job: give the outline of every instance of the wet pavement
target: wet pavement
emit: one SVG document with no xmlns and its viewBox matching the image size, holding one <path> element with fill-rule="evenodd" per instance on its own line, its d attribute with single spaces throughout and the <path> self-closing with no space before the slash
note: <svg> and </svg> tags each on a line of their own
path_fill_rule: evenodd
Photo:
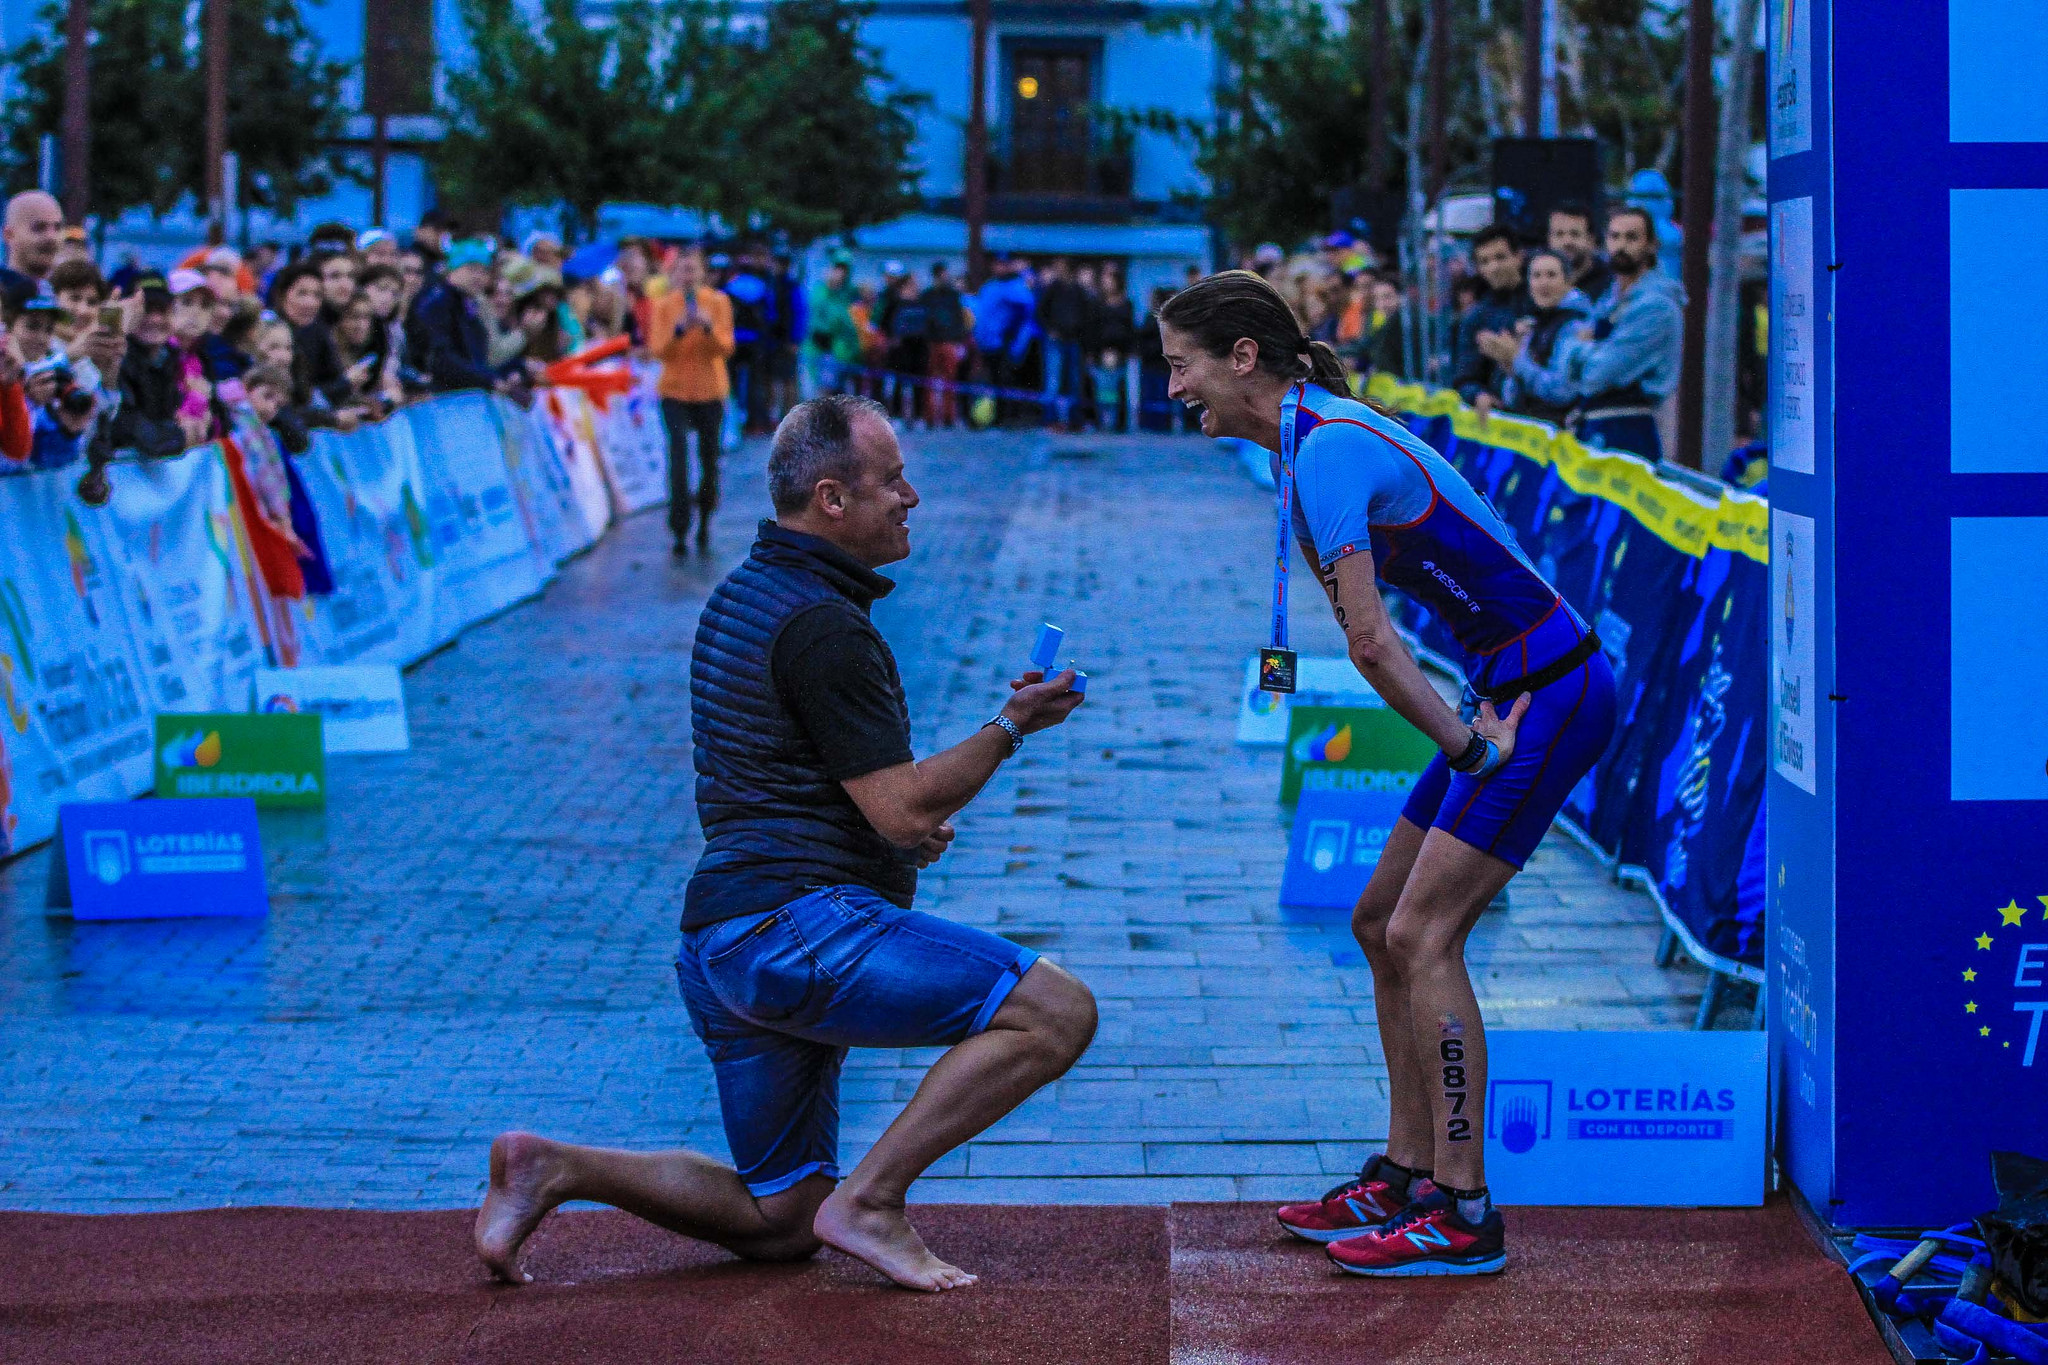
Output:
<svg viewBox="0 0 2048 1365">
<path fill-rule="evenodd" d="M 534 600 L 476 628 L 405 675 L 414 746 L 410 754 L 331 757 L 328 811 L 264 817 L 273 910 L 267 921 L 80 924 L 44 916 L 46 850 L 0 869 L 0 1207 L 80 1211 L 266 1204 L 423 1208 L 474 1203 L 492 1135 L 513 1124 L 584 1142 L 725 1152 L 710 1073 L 673 990 L 677 898 L 701 847 L 692 798 L 686 664 L 697 612 L 766 509 L 759 442 L 733 457 L 712 559 L 672 560 L 659 511 L 624 522 Z M 916 550 L 875 615 L 899 656 L 922 754 L 964 736 L 996 710 L 1042 619 L 1059 623 L 1091 680 L 1088 704 L 1067 727 L 1034 738 L 959 818 L 955 850 L 925 877 L 919 905 L 1034 946 L 1090 983 L 1103 1007 L 1097 1042 L 1071 1074 L 931 1171 L 913 1199 L 1085 1203 L 1302 1197 L 1356 1166 L 1386 1122 L 1369 978 L 1340 916 L 1287 918 L 1275 907 L 1286 839 L 1276 795 L 1280 752 L 1233 743 L 1242 662 L 1264 632 L 1271 505 L 1213 445 L 1195 438 L 910 435 Z M 1471 958 L 1489 1024 L 1533 1028 L 1687 1028 L 1706 978 L 1695 968 L 1655 968 L 1656 911 L 1555 833 L 1476 933 Z M 907 1098 L 937 1050 L 855 1052 L 843 1083 L 843 1159 L 854 1160 Z M 1302 653 L 1342 652 L 1321 600 L 1298 594 L 1293 629 Z"/>
</svg>

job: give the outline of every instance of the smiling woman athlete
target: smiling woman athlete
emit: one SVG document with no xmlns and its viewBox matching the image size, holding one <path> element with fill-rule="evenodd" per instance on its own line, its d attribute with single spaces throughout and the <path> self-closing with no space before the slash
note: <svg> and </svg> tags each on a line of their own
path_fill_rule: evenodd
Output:
<svg viewBox="0 0 2048 1365">
<path fill-rule="evenodd" d="M 1507 526 L 1451 465 L 1400 425 L 1352 398 L 1335 352 L 1309 340 L 1279 294 L 1257 274 L 1232 270 L 1200 280 L 1160 310 L 1171 397 L 1199 410 L 1204 434 L 1253 440 L 1273 453 L 1276 476 L 1297 543 L 1319 576 L 1356 667 L 1386 702 L 1442 749 L 1416 785 L 1353 914 L 1353 929 L 1370 967 L 1392 1101 L 1387 1152 L 1321 1200 L 1281 1207 L 1278 1218 L 1295 1235 L 1322 1243 L 1342 1270 L 1373 1276 L 1488 1274 L 1505 1265 L 1504 1225 L 1486 1192 L 1482 1157 L 1487 1056 L 1480 1014 L 1464 961 L 1464 942 L 1482 910 L 1526 862 L 1570 792 L 1604 750 L 1615 726 L 1614 680 L 1594 634 L 1523 556 Z M 1443 620 L 1456 641 L 1467 683 L 1464 715 L 1443 702 L 1394 630 L 1377 584 L 1399 587 Z"/>
</svg>

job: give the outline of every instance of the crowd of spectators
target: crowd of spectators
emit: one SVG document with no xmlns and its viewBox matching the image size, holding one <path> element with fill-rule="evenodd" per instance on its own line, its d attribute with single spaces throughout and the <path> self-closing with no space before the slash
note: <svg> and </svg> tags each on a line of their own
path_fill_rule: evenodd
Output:
<svg viewBox="0 0 2048 1365">
<path fill-rule="evenodd" d="M 1480 412 L 1505 411 L 1571 427 L 1588 443 L 1660 459 L 1659 412 L 1678 384 L 1682 343 L 1684 294 L 1675 280 L 1659 268 L 1659 234 L 1652 214 L 1636 206 L 1617 208 L 1605 223 L 1605 256 L 1594 249 L 1594 215 L 1583 206 L 1566 203 L 1549 214 L 1546 246 L 1527 251 L 1506 227 L 1488 227 L 1472 239 L 1472 273 L 1464 277 L 1449 365 L 1450 384 Z"/>
<path fill-rule="evenodd" d="M 168 271 L 149 271 L 131 261 L 105 276 L 93 261 L 82 231 L 66 224 L 54 198 L 29 191 L 8 201 L 0 231 L 7 252 L 0 282 L 0 457 L 38 469 L 90 461 L 88 491 L 104 496 L 102 468 L 117 450 L 162 458 L 231 433 L 245 412 L 268 426 L 288 454 L 305 450 L 311 428 L 351 429 L 421 395 L 465 389 L 491 389 L 525 402 L 548 364 L 630 326 L 627 289 L 617 281 L 566 276 L 561 242 L 542 232 L 515 249 L 429 220 L 403 240 L 388 231 L 324 224 L 291 254 L 263 243 L 246 255 L 216 240 L 191 252 Z"/>
<path fill-rule="evenodd" d="M 160 273 L 129 262 L 103 277 L 83 235 L 46 193 L 23 192 L 6 203 L 0 289 L 0 460 L 44 469 L 88 460 L 93 481 L 116 449 L 159 458 L 230 433 L 245 411 L 270 429 L 287 455 L 305 450 L 312 427 L 352 428 L 420 395 L 486 388 L 525 404 L 550 367 L 588 344 L 626 336 L 634 354 L 654 363 L 671 456 L 670 520 L 679 554 L 704 540 L 719 494 L 718 457 L 745 433 L 766 433 L 801 396 L 844 388 L 880 397 L 907 426 L 1027 424 L 1069 429 L 1186 430 L 1188 417 L 1169 401 L 1157 317 L 1173 286 L 1133 301 L 1122 261 L 995 255 L 987 279 L 970 289 L 943 260 L 912 269 L 894 260 L 863 282 L 844 251 L 806 283 L 787 254 L 744 241 L 728 250 L 636 239 L 574 254 L 544 231 L 513 245 L 432 216 L 405 236 L 326 223 L 290 251 L 266 242 L 245 255 L 215 239 Z M 1659 265 L 1656 221 L 1637 207 L 1612 212 L 1598 252 L 1593 214 L 1568 204 L 1550 215 L 1547 245 L 1529 251 L 1502 227 L 1479 232 L 1455 273 L 1458 302 L 1449 355 L 1422 360 L 1482 412 L 1507 411 L 1572 426 L 1588 441 L 1657 456 L 1657 410 L 1677 384 L 1683 295 Z M 1339 232 L 1292 256 L 1268 243 L 1240 262 L 1278 286 L 1311 337 L 1331 343 L 1357 375 L 1412 376 L 1417 350 L 1410 289 L 1365 243 Z"/>
<path fill-rule="evenodd" d="M 936 427 L 1016 422 L 1065 429 L 1173 431 L 1185 421 L 1166 397 L 1167 375 L 1159 339 L 1158 309 L 1176 291 L 1166 284 L 1152 289 L 1142 306 L 1131 296 L 1122 262 L 997 254 L 987 279 L 970 293 L 955 282 L 947 262 L 933 262 L 923 274 L 890 260 L 876 281 L 855 282 L 850 255 L 839 253 L 808 298 L 808 330 L 815 387 L 853 389 L 886 401 L 905 423 Z M 1245 262 L 1281 284 L 1312 335 L 1335 344 L 1362 375 L 1378 370 L 1402 373 L 1401 282 L 1372 267 L 1369 249 L 1343 233 L 1327 241 L 1321 255 L 1290 263 L 1276 246 Z M 1202 272 L 1188 266 L 1189 283 Z"/>
</svg>

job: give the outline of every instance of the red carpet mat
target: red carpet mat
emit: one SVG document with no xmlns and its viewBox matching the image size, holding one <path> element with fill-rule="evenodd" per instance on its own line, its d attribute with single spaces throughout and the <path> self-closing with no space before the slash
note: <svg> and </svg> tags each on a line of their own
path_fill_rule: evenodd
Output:
<svg viewBox="0 0 2048 1365">
<path fill-rule="evenodd" d="M 936 1251 L 983 1276 L 976 1287 L 932 1297 L 893 1289 L 861 1265 L 830 1253 L 807 1265 L 753 1266 L 610 1212 L 559 1212 L 538 1232 L 525 1261 L 534 1285 L 492 1287 L 468 1251 L 469 1215 L 272 1209 L 107 1217 L 0 1213 L 8 1273 L 0 1282 L 0 1360 L 54 1364 L 132 1360 L 167 1365 L 543 1362 L 837 1365 L 1180 1363 L 1210 1365 L 1428 1361 L 1433 1365 L 1590 1365 L 1698 1362 L 1885 1365 L 1889 1360 L 1841 1272 L 1813 1249 L 1786 1208 L 1730 1212 L 1516 1210 L 1511 1216 L 1511 1269 L 1500 1278 L 1379 1282 L 1333 1277 L 1319 1249 L 1280 1236 L 1266 1205 L 1182 1205 L 1173 1209 L 920 1206 L 915 1219 Z"/>
<path fill-rule="evenodd" d="M 1758 1210 L 1515 1209 L 1508 1212 L 1508 1269 L 1493 1277 L 1378 1280 L 1335 1274 L 1322 1252 L 1279 1233 L 1268 1208 L 1245 1205 L 1178 1205 L 1171 1210 L 1173 1338 L 1186 1365 L 1405 1365 L 1885 1365 L 1892 1361 L 1841 1267 L 1824 1258 L 1783 1199 Z"/>
</svg>

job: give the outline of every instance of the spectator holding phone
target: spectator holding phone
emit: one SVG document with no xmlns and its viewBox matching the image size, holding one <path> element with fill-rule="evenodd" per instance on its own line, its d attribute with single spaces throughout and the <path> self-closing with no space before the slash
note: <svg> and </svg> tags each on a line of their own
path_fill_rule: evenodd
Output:
<svg viewBox="0 0 2048 1365">
<path fill-rule="evenodd" d="M 103 414 L 114 396 L 132 313 L 140 299 L 125 301 L 109 300 L 107 286 L 96 266 L 89 259 L 63 262 L 53 269 L 50 280 L 58 309 L 56 336 L 67 354 L 75 382 L 99 392 Z"/>
<path fill-rule="evenodd" d="M 91 439 L 98 417 L 98 397 L 93 391 L 74 384 L 63 352 L 54 351 L 26 369 L 27 384 L 39 393 L 49 395 L 33 407 L 30 465 L 38 470 L 59 468 L 81 459 Z"/>
<path fill-rule="evenodd" d="M 110 432 L 116 448 L 136 450 L 148 457 L 171 456 L 206 439 L 206 431 L 181 417 L 180 410 L 183 403 L 182 358 L 172 340 L 173 299 L 162 276 L 145 276 L 139 284 L 140 299 L 119 374 L 120 403 Z"/>
<path fill-rule="evenodd" d="M 648 350 L 663 366 L 657 385 L 668 443 L 670 496 L 668 516 L 676 556 L 686 555 L 693 503 L 689 480 L 688 435 L 694 431 L 701 471 L 695 496 L 698 548 L 708 548 L 710 518 L 718 501 L 720 437 L 730 385 L 726 362 L 736 350 L 732 298 L 708 285 L 702 249 L 692 245 L 675 252 L 668 269 L 669 289 L 653 300 L 648 323 Z"/>
</svg>

